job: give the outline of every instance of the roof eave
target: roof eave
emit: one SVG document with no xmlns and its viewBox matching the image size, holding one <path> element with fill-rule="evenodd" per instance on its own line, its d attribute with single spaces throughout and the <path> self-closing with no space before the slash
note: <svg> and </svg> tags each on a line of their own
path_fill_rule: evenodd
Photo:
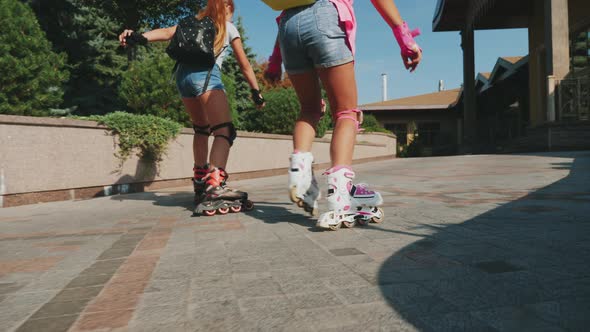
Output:
<svg viewBox="0 0 590 332">
<path fill-rule="evenodd" d="M 364 111 L 368 111 L 399 110 L 444 110 L 452 108 L 455 104 L 442 104 L 440 105 L 410 105 L 406 106 L 402 105 L 380 106 L 360 106 L 360 109 Z"/>
</svg>

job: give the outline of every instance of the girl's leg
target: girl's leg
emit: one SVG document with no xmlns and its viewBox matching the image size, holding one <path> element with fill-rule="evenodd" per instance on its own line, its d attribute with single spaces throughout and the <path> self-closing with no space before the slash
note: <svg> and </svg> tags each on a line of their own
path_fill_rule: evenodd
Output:
<svg viewBox="0 0 590 332">
<path fill-rule="evenodd" d="M 183 102 L 185 106 L 185 110 L 189 115 L 192 123 L 195 128 L 195 133 L 193 141 L 193 148 L 194 164 L 199 167 L 207 164 L 208 150 L 208 136 L 204 133 L 208 131 L 209 122 L 206 114 L 201 106 L 201 103 L 198 98 L 182 98 Z"/>
<path fill-rule="evenodd" d="M 206 114 L 211 128 L 211 134 L 215 137 L 213 143 L 209 159 L 212 168 L 216 167 L 225 168 L 227 163 L 230 148 L 236 135 L 232 122 L 229 103 L 223 90 L 212 90 L 206 92 L 199 97 L 202 108 Z"/>
<path fill-rule="evenodd" d="M 296 91 L 301 107 L 300 116 L 295 124 L 293 138 L 294 150 L 302 152 L 307 152 L 311 151 L 312 144 L 316 134 L 316 127 L 321 116 L 321 90 L 318 77 L 316 72 L 311 71 L 300 74 L 291 74 L 289 77 Z"/>
<path fill-rule="evenodd" d="M 354 63 L 352 62 L 346 64 L 334 67 L 322 69 L 318 69 L 319 76 L 327 93 L 334 122 L 334 128 L 330 151 L 332 166 L 351 166 L 356 138 L 357 128 L 357 122 L 349 118 L 351 117 L 360 120 L 360 116 L 357 118 L 357 113 L 350 113 L 350 111 L 357 109 L 357 90 L 354 69 Z"/>
<path fill-rule="evenodd" d="M 308 72 L 300 74 L 290 74 L 289 76 L 297 93 L 301 108 L 299 117 L 295 124 L 293 138 L 294 150 L 296 151 L 291 155 L 289 173 L 289 187 L 290 199 L 299 206 L 303 208 L 314 216 L 318 214 L 318 205 L 317 201 L 320 196 L 320 190 L 312 171 L 313 157 L 311 149 L 316 133 L 316 127 L 322 115 L 322 109 L 321 90 L 318 77 L 316 72 L 312 70 Z"/>
</svg>

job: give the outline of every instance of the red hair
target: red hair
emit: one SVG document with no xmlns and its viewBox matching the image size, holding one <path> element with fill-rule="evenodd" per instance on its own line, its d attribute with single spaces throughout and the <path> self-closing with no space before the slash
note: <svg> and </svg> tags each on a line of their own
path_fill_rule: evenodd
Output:
<svg viewBox="0 0 590 332">
<path fill-rule="evenodd" d="M 220 52 L 224 45 L 226 37 L 226 23 L 227 19 L 226 10 L 226 4 L 231 6 L 232 13 L 234 9 L 234 4 L 233 0 L 207 0 L 207 6 L 198 13 L 197 18 L 200 19 L 207 16 L 211 18 L 214 22 L 216 29 L 216 36 L 214 44 L 214 48 L 216 53 Z"/>
</svg>

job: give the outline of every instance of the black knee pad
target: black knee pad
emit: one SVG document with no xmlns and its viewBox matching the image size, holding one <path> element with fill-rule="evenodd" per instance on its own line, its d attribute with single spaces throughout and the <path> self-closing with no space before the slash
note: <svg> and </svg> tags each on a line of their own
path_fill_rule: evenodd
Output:
<svg viewBox="0 0 590 332">
<path fill-rule="evenodd" d="M 200 126 L 193 124 L 193 128 L 195 132 L 195 135 L 208 136 L 210 136 L 211 132 L 210 127 L 209 125 L 204 126 Z"/>
<path fill-rule="evenodd" d="M 227 122 L 211 127 L 211 131 L 213 134 L 215 138 L 219 137 L 227 140 L 231 147 L 233 143 L 237 137 L 237 133 L 235 128 L 232 122 Z M 223 128 L 229 128 L 229 136 L 224 135 L 215 133 L 216 129 L 217 130 Z"/>
</svg>

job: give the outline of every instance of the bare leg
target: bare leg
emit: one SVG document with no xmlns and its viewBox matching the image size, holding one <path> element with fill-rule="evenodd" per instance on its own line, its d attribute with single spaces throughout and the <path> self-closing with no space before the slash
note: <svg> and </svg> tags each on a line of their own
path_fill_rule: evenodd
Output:
<svg viewBox="0 0 590 332">
<path fill-rule="evenodd" d="M 185 111 L 189 114 L 192 124 L 200 127 L 209 126 L 207 115 L 204 111 L 198 98 L 182 98 L 185 107 Z M 208 136 L 195 134 L 193 140 L 193 147 L 194 165 L 201 166 L 207 164 L 208 150 Z"/>
<path fill-rule="evenodd" d="M 316 72 L 312 71 L 301 74 L 288 75 L 296 91 L 301 107 L 300 117 L 295 124 L 293 136 L 294 149 L 303 152 L 307 152 L 311 151 L 312 144 L 316 134 L 316 128 L 318 121 L 317 114 L 321 112 L 321 90 L 318 77 Z"/>
<path fill-rule="evenodd" d="M 337 119 L 336 115 L 338 112 L 350 110 L 357 108 L 357 89 L 354 71 L 354 62 L 339 66 L 318 70 L 320 78 L 327 93 L 333 118 L 335 122 L 335 126 L 331 143 L 330 153 L 333 166 L 341 165 L 348 166 L 352 165 L 352 161 L 357 130 L 356 123 L 350 119 Z M 354 116 L 354 114 L 349 115 Z"/>
<path fill-rule="evenodd" d="M 205 93 L 199 97 L 202 109 L 205 111 L 211 127 L 232 121 L 230 112 L 230 108 L 224 90 L 212 90 Z M 209 160 L 211 167 L 218 167 L 225 168 L 227 163 L 230 147 L 230 143 L 225 139 L 221 137 L 216 137 L 213 142 Z M 225 127 L 216 130 L 211 134 L 216 135 L 222 135 L 228 137 L 231 135 L 230 128 Z"/>
</svg>

